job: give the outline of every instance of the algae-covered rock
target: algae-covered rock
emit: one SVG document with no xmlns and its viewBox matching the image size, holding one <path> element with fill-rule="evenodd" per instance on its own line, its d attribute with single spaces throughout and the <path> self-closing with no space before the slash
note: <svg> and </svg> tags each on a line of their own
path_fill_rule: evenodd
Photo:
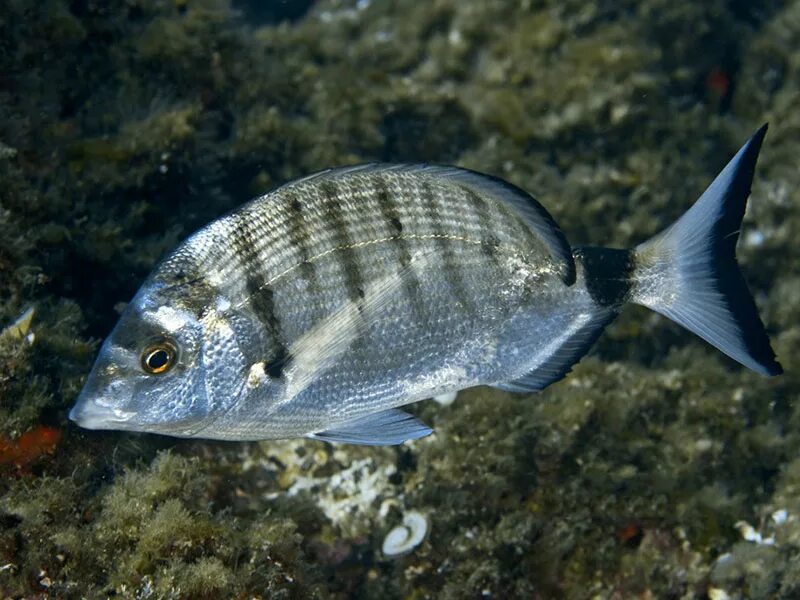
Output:
<svg viewBox="0 0 800 600">
<path fill-rule="evenodd" d="M 797 259 L 800 137 L 800 2 L 554 1 L 486 2 L 477 0 L 264 2 L 216 0 L 6 1 L 0 12 L 0 333 L 0 375 L 0 590 L 4 596 L 200 598 L 232 597 L 499 598 L 792 598 L 800 591 L 800 415 L 793 361 L 800 347 Z M 656 233 L 685 211 L 750 132 L 770 120 L 739 247 L 740 261 L 786 374 L 772 381 L 747 372 L 686 332 L 641 308 L 628 309 L 568 377 L 534 398 L 480 388 L 461 393 L 450 407 L 425 402 L 412 410 L 436 429 L 433 436 L 395 449 L 331 446 L 308 440 L 227 444 L 79 430 L 65 420 L 98 345 L 151 268 L 168 249 L 199 226 L 289 178 L 332 166 L 369 161 L 450 162 L 502 177 L 532 192 L 551 212 L 571 242 L 631 246 Z M 406 555 L 382 554 L 383 539 L 410 513 L 425 516 L 428 535 Z M 23 332 L 18 319 L 34 306 Z"/>
<path fill-rule="evenodd" d="M 314 578 L 292 522 L 279 516 L 266 514 L 243 521 L 233 518 L 225 508 L 213 508 L 209 498 L 215 488 L 198 461 L 163 452 L 148 467 L 128 470 L 100 490 L 90 481 L 76 481 L 75 477 L 42 478 L 29 485 L 15 487 L 3 497 L 0 509 L 11 528 L 3 536 L 4 551 L 23 550 L 31 562 L 10 567 L 4 573 L 9 594 L 24 594 L 27 582 L 42 578 L 41 572 L 47 573 L 49 591 L 60 597 L 74 594 L 172 597 L 181 598 L 207 597 L 261 589 L 267 597 L 303 598 L 315 595 Z"/>
</svg>

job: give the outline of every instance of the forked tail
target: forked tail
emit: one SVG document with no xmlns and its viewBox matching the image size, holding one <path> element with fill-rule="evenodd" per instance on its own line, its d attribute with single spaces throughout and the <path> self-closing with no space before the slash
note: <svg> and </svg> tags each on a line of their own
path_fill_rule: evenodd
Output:
<svg viewBox="0 0 800 600">
<path fill-rule="evenodd" d="M 736 262 L 735 250 L 758 155 L 767 127 L 766 123 L 743 146 L 690 209 L 674 224 L 633 250 L 634 268 L 630 300 L 659 312 L 695 333 L 735 360 L 753 370 L 766 375 L 782 374 L 782 367 L 777 361 L 751 295 Z"/>
</svg>

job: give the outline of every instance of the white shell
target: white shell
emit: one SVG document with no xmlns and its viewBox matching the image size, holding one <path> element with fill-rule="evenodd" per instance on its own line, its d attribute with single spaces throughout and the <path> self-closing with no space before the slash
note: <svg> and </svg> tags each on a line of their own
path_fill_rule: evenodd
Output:
<svg viewBox="0 0 800 600">
<path fill-rule="evenodd" d="M 443 406 L 448 406 L 452 404 L 455 400 L 457 396 L 457 392 L 449 392 L 432 397 L 437 403 Z"/>
<path fill-rule="evenodd" d="M 787 521 L 788 517 L 788 511 L 785 509 L 779 509 L 772 513 L 772 519 L 776 525 L 782 525 Z"/>
<path fill-rule="evenodd" d="M 384 555 L 391 557 L 403 555 L 409 552 L 419 545 L 424 539 L 427 533 L 428 525 L 426 517 L 422 514 L 416 511 L 410 511 L 404 515 L 403 524 L 392 529 L 387 535 L 383 542 L 382 549 Z"/>
</svg>

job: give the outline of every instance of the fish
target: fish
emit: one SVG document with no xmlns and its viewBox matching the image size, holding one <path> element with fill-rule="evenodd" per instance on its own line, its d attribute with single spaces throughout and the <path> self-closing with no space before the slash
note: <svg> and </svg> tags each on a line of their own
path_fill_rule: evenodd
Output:
<svg viewBox="0 0 800 600">
<path fill-rule="evenodd" d="M 373 164 L 333 168 L 287 183 L 203 227 L 176 247 L 148 276 L 103 345 L 69 417 L 83 428 L 159 433 L 170 436 L 243 441 L 303 437 L 330 442 L 389 446 L 429 435 L 433 430 L 400 407 L 481 384 L 516 393 L 535 393 L 564 378 L 627 304 L 641 304 L 684 326 L 745 367 L 769 377 L 783 372 L 736 261 L 735 248 L 767 124 L 746 142 L 694 204 L 674 224 L 631 249 L 571 245 L 546 209 L 525 191 L 498 178 L 457 167 L 416 164 Z"/>
</svg>

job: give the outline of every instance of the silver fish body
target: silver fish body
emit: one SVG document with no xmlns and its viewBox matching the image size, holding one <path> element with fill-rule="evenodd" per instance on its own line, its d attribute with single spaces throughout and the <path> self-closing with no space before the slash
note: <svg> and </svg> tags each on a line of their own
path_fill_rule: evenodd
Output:
<svg viewBox="0 0 800 600">
<path fill-rule="evenodd" d="M 692 263 L 679 264 L 680 225 L 632 251 L 600 248 L 573 249 L 545 210 L 525 192 L 499 180 L 457 168 L 398 165 L 368 165 L 326 171 L 288 184 L 209 224 L 182 243 L 157 267 L 133 299 L 104 346 L 70 417 L 85 427 L 149 431 L 181 436 L 242 440 L 307 436 L 334 441 L 379 444 L 397 443 L 429 433 L 428 428 L 396 407 L 482 383 L 520 392 L 541 389 L 564 376 L 627 301 L 640 302 L 677 320 L 748 366 L 772 375 L 780 370 L 752 303 L 723 315 L 718 332 L 691 325 L 697 309 L 690 298 L 675 297 L 674 289 L 680 277 L 714 281 L 734 260 L 731 248 L 711 251 L 712 271 L 692 274 Z M 735 200 L 717 192 L 707 203 L 728 229 L 732 207 L 743 212 L 763 128 L 730 163 Z M 707 223 L 699 237 L 715 244 L 730 231 L 713 231 Z"/>
</svg>

